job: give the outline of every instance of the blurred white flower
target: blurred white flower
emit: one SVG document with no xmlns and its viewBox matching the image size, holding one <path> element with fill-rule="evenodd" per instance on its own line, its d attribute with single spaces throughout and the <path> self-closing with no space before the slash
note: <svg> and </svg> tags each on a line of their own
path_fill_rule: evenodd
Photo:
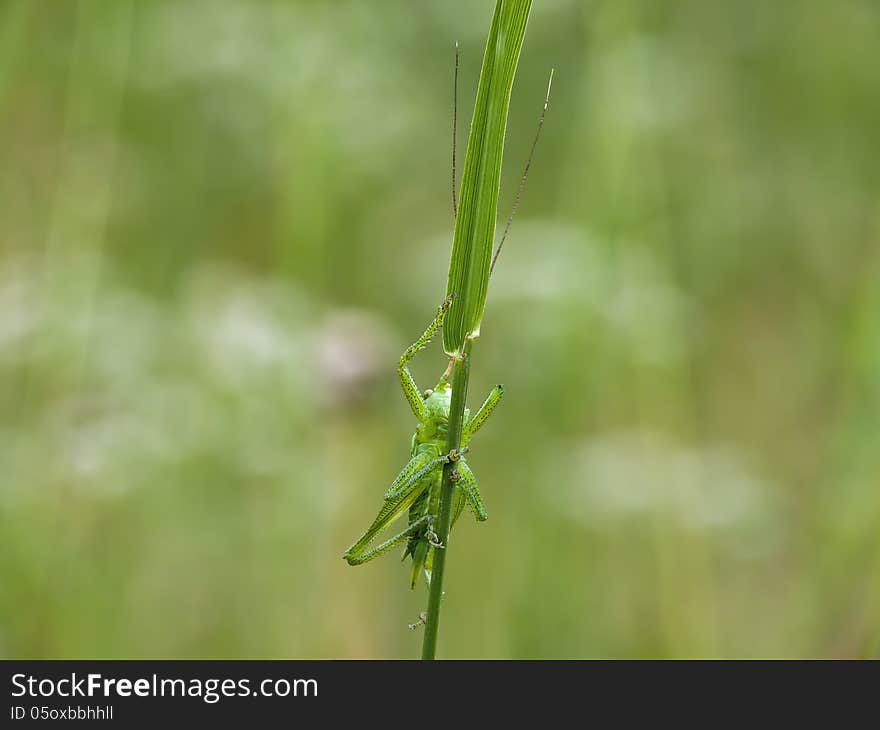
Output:
<svg viewBox="0 0 880 730">
<path fill-rule="evenodd" d="M 694 306 L 647 247 L 624 241 L 613 250 L 603 246 L 580 225 L 533 219 L 518 222 L 517 237 L 526 243 L 508 248 L 504 255 L 505 276 L 493 282 L 493 301 L 514 300 L 513 306 L 523 306 L 522 299 L 543 311 L 540 321 L 542 331 L 552 322 L 561 328 L 575 326 L 581 329 L 590 316 L 613 337 L 621 340 L 637 360 L 651 364 L 676 363 L 687 346 L 687 339 L 700 320 Z M 558 310 L 561 314 L 556 317 L 545 316 L 547 307 Z M 540 241 L 540 247 L 526 244 Z"/>
<path fill-rule="evenodd" d="M 729 446 L 693 447 L 679 444 L 662 434 L 648 431 L 621 431 L 588 441 L 575 452 L 571 476 L 567 481 L 569 492 L 563 506 L 566 512 L 587 523 L 592 523 L 656 513 L 686 529 L 698 530 L 744 526 L 766 512 L 768 495 L 774 490 L 755 471 L 741 452 Z"/>
<path fill-rule="evenodd" d="M 370 380 L 383 373 L 391 374 L 395 363 L 390 329 L 386 321 L 377 315 L 363 310 L 335 310 L 328 315 L 318 329 L 315 350 L 317 365 L 316 373 L 323 385 L 325 399 L 329 401 L 343 401 L 356 396 Z"/>
</svg>

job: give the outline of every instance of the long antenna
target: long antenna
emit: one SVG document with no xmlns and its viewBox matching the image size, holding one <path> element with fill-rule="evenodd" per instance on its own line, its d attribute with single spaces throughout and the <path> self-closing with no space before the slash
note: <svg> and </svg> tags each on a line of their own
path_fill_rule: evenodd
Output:
<svg viewBox="0 0 880 730">
<path fill-rule="evenodd" d="M 457 218 L 456 172 L 456 148 L 457 126 L 457 107 L 458 85 L 459 63 L 459 45 L 456 40 L 455 49 L 454 91 L 453 123 L 452 146 L 452 205 L 454 218 Z"/>
<path fill-rule="evenodd" d="M 551 69 L 544 103 L 537 128 L 520 182 L 514 201 L 513 206 L 500 241 L 496 249 L 490 266 L 489 275 L 491 276 L 504 243 L 510 230 L 511 224 L 519 206 L 525 183 L 536 147 L 538 143 L 548 107 L 554 70 Z"/>
</svg>

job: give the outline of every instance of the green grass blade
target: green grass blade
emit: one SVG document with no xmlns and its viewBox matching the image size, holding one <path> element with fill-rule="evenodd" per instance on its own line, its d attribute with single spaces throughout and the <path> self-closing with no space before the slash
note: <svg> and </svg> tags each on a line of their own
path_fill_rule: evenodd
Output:
<svg viewBox="0 0 880 730">
<path fill-rule="evenodd" d="M 496 222 L 502 159 L 507 117 L 513 81 L 529 15 L 531 0 L 497 0 L 484 56 L 462 178 L 449 274 L 447 293 L 456 295 L 442 329 L 444 349 L 450 355 L 461 352 L 467 337 L 478 335 L 485 304 Z"/>
</svg>

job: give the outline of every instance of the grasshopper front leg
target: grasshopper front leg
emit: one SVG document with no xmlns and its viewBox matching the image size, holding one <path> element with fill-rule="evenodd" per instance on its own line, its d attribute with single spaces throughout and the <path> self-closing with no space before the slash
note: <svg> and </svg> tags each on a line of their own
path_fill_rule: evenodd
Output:
<svg viewBox="0 0 880 730">
<path fill-rule="evenodd" d="M 407 366 L 411 360 L 430 343 L 437 330 L 441 327 L 446 313 L 451 305 L 453 296 L 449 296 L 441 305 L 434 319 L 419 339 L 404 351 L 399 361 L 398 368 L 398 375 L 405 395 L 416 418 L 423 424 L 428 418 L 428 414 L 423 402 L 423 398 Z"/>
</svg>

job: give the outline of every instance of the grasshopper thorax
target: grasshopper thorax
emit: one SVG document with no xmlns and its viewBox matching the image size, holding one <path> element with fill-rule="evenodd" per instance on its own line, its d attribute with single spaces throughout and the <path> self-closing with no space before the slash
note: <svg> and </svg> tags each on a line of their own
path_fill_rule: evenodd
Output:
<svg viewBox="0 0 880 730">
<path fill-rule="evenodd" d="M 436 389 L 425 392 L 423 401 L 427 412 L 427 419 L 419 425 L 414 439 L 419 443 L 426 443 L 441 440 L 443 447 L 447 436 L 452 389 L 448 383 L 440 383 Z M 468 416 L 467 408 L 465 414 L 465 421 Z"/>
<path fill-rule="evenodd" d="M 421 442 L 433 440 L 441 436 L 445 436 L 447 427 L 450 408 L 451 394 L 451 389 L 448 384 L 444 383 L 432 391 L 426 393 L 424 404 L 427 414 L 427 419 L 420 424 L 418 437 Z"/>
</svg>

